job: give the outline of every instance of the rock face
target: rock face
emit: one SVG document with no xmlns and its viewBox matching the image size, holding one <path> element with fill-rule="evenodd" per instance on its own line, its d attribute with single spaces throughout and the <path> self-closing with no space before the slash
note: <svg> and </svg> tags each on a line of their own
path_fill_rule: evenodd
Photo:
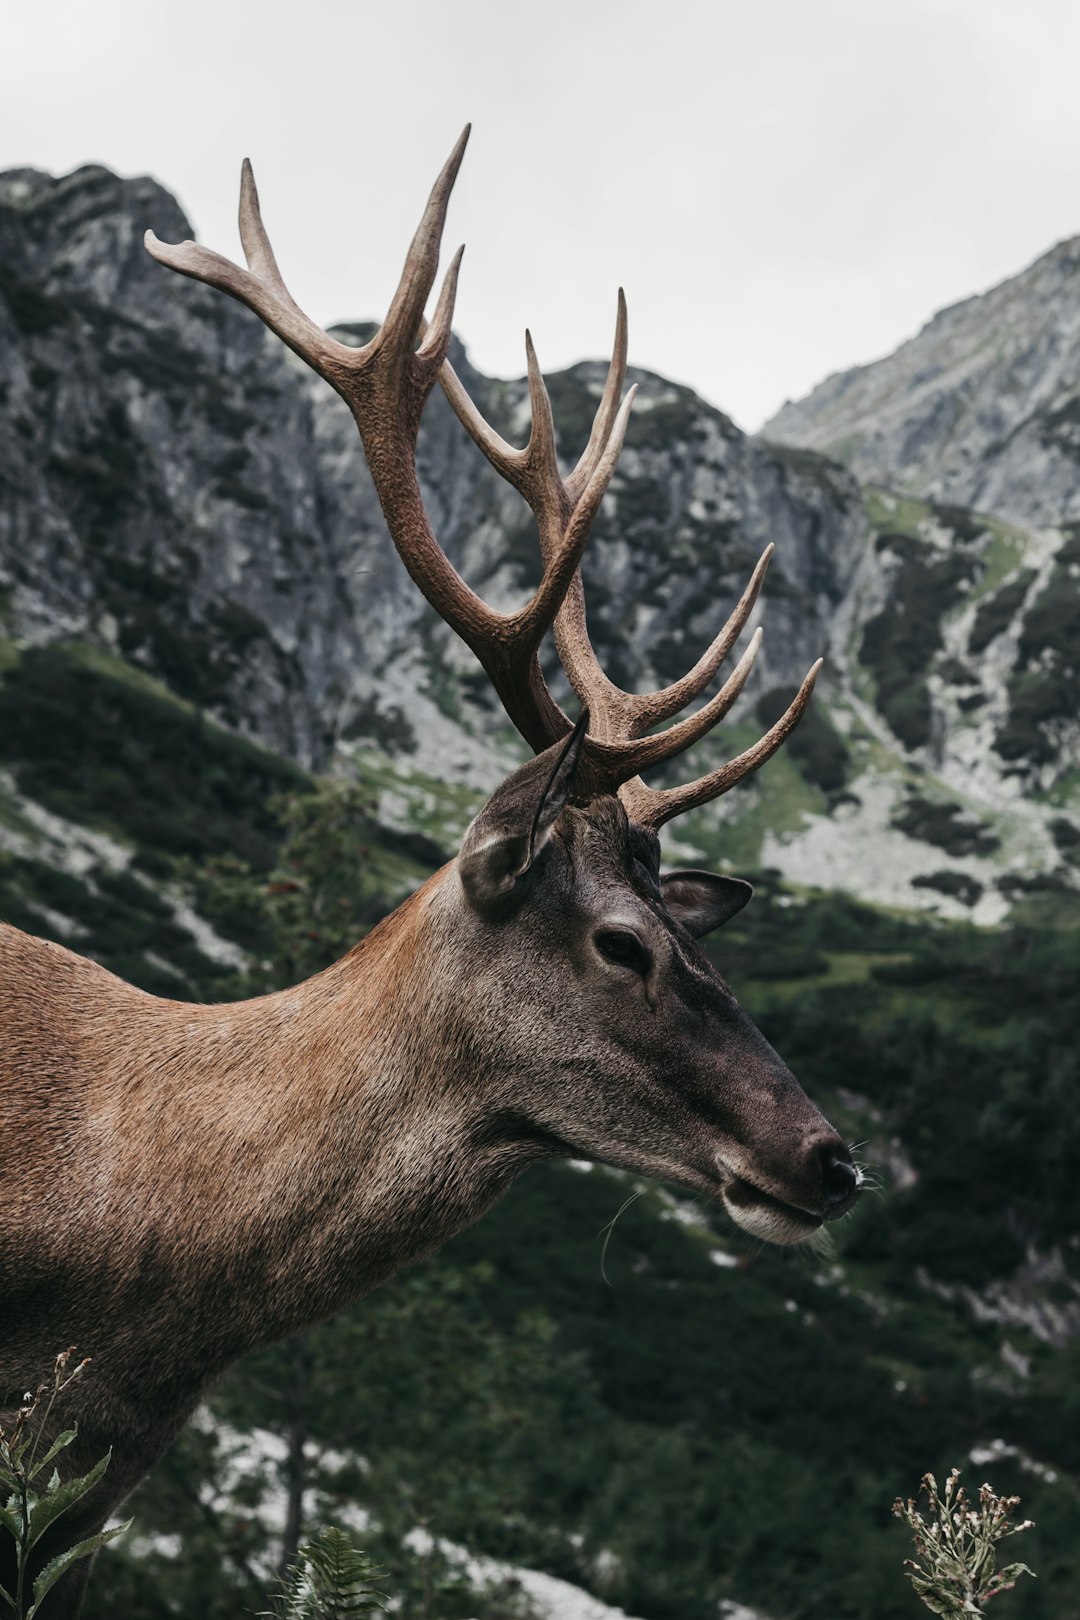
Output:
<svg viewBox="0 0 1080 1620">
<path fill-rule="evenodd" d="M 0 469 L 7 491 L 0 523 L 0 551 L 14 636 L 37 641 L 73 635 L 104 639 L 195 703 L 309 765 L 324 766 L 337 742 L 371 734 L 392 752 L 420 751 L 437 770 L 476 770 L 478 748 L 446 744 L 447 718 L 463 733 L 491 734 L 496 714 L 470 657 L 429 613 L 389 545 L 352 421 L 342 403 L 242 307 L 157 267 L 140 246 L 147 225 L 168 241 L 192 234 L 174 201 L 151 180 L 124 181 L 93 167 L 59 180 L 20 170 L 0 180 L 0 353 L 3 369 Z M 774 682 L 801 678 L 849 584 L 866 531 L 856 483 L 824 462 L 758 446 L 687 391 L 638 373 L 642 396 L 622 464 L 592 541 L 588 568 L 596 641 L 618 680 L 669 680 L 706 645 L 769 537 L 779 545 L 768 669 Z M 538 575 L 530 514 L 477 454 L 439 395 L 426 414 L 419 463 L 434 526 L 468 582 L 502 606 L 520 600 Z M 603 371 L 585 364 L 551 381 L 567 455 L 580 452 Z M 524 388 L 479 378 L 458 347 L 453 358 L 480 407 L 510 431 L 528 430 Z"/>
<path fill-rule="evenodd" d="M 786 404 L 764 429 L 762 437 L 817 450 L 841 459 L 860 478 L 949 503 L 977 508 L 1023 524 L 1047 525 L 1080 518 L 1080 236 L 1060 243 L 1022 273 L 988 292 L 937 313 L 915 337 L 883 360 L 828 377 L 804 400 Z"/>
<path fill-rule="evenodd" d="M 631 690 L 669 682 L 691 665 L 715 632 L 768 540 L 778 547 L 764 594 L 765 652 L 734 720 L 697 748 L 687 770 L 697 774 L 759 734 L 812 661 L 825 651 L 828 669 L 810 719 L 760 778 L 677 828 L 686 849 L 723 864 L 771 865 L 802 881 L 852 888 L 870 898 L 992 920 L 1029 883 L 1071 884 L 1076 848 L 1070 770 L 1080 763 L 1075 632 L 1080 543 L 1066 526 L 1035 533 L 955 504 L 984 498 L 1061 522 L 1076 501 L 1064 403 L 1077 305 L 1073 249 L 1066 244 L 1008 287 L 942 315 L 893 360 L 829 384 L 774 426 L 818 413 L 812 437 L 852 455 L 854 469 L 948 494 L 949 501 L 861 487 L 853 473 L 804 444 L 749 439 L 691 392 L 645 372 L 620 465 L 596 522 L 584 566 L 594 642 L 611 677 Z M 162 270 L 141 248 L 145 228 L 172 242 L 191 234 L 178 205 L 159 185 L 88 167 L 60 180 L 28 170 L 0 175 L 0 653 L 78 641 L 156 678 L 200 713 L 308 767 L 364 768 L 387 821 L 424 829 L 448 848 L 477 800 L 521 754 L 517 741 L 472 656 L 430 612 L 391 548 L 347 408 L 247 311 L 221 295 Z M 455 566 L 496 607 L 519 605 L 539 577 L 535 526 L 517 495 L 489 469 L 436 391 L 425 414 L 417 461 L 433 524 Z M 564 458 L 571 463 L 585 442 L 605 368 L 589 361 L 548 379 Z M 479 407 L 505 436 L 522 443 L 528 432 L 527 387 L 477 375 L 458 345 L 453 361 Z M 825 430 L 828 397 L 852 432 Z M 1031 310 L 1058 301 L 1040 339 Z M 371 326 L 340 327 L 342 341 L 364 341 Z M 990 339 L 979 310 L 998 310 Z"/>
</svg>

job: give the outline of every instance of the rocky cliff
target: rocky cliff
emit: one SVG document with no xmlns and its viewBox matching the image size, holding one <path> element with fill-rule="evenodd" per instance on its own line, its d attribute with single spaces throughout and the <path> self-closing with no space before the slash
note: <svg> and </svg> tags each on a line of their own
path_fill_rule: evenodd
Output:
<svg viewBox="0 0 1080 1620">
<path fill-rule="evenodd" d="M 1017 277 L 936 314 L 914 338 L 880 361 L 830 376 L 804 400 L 787 404 L 764 428 L 763 436 L 837 456 L 864 481 L 882 483 L 939 501 L 977 508 L 1022 524 L 1051 525 L 1080 518 L 1080 236 L 1061 242 Z"/>
<path fill-rule="evenodd" d="M 176 205 L 153 181 L 121 181 L 102 169 L 84 169 L 61 181 L 21 170 L 0 183 L 0 254 L 4 264 L 0 338 L 5 384 L 0 467 L 7 491 L 0 533 L 13 632 L 20 638 L 100 637 L 224 719 L 307 763 L 323 765 L 339 740 L 370 733 L 397 752 L 439 752 L 448 706 L 463 700 L 462 729 L 491 732 L 493 712 L 470 661 L 431 618 L 387 541 L 352 421 L 342 404 L 247 312 L 214 292 L 167 275 L 141 249 L 145 226 L 174 241 L 191 233 Z M 596 638 L 618 677 L 630 681 L 669 678 L 707 642 L 767 538 L 779 543 L 773 642 L 766 665 L 774 682 L 800 677 L 822 644 L 823 628 L 847 590 L 864 533 L 858 489 L 838 468 L 756 446 L 685 390 L 637 373 L 642 395 L 620 472 L 592 542 L 590 575 Z M 442 543 L 470 582 L 500 604 L 521 598 L 537 575 L 529 513 L 492 473 L 437 396 L 426 415 L 419 461 L 429 507 Z M 584 364 L 554 379 L 552 388 L 568 455 L 579 451 L 603 373 Z M 524 389 L 479 378 L 458 348 L 454 358 L 481 407 L 511 431 L 528 431 Z"/>
<path fill-rule="evenodd" d="M 155 266 L 140 246 L 147 225 L 166 241 L 191 234 L 178 206 L 159 185 L 88 167 L 60 180 L 25 170 L 0 176 L 0 603 L 9 661 L 33 647 L 86 644 L 155 679 L 196 712 L 312 769 L 359 767 L 378 790 L 385 819 L 425 827 L 449 848 L 471 808 L 521 751 L 470 655 L 428 611 L 390 547 L 346 408 L 242 307 Z M 822 650 L 829 656 L 820 699 L 794 745 L 746 788 L 680 826 L 683 845 L 726 865 L 775 866 L 797 881 L 849 887 L 871 898 L 994 919 L 1027 883 L 1071 884 L 1069 783 L 1080 745 L 1061 615 L 1076 593 L 1077 543 L 1068 531 L 1039 532 L 942 501 L 860 486 L 852 472 L 806 446 L 750 439 L 686 388 L 637 372 L 640 391 L 623 458 L 595 528 L 585 567 L 594 639 L 611 675 L 630 689 L 669 680 L 691 664 L 733 602 L 764 543 L 778 545 L 764 596 L 765 653 L 735 722 L 696 751 L 695 768 L 743 745 Z M 521 601 L 538 575 L 533 520 L 482 460 L 436 393 L 423 425 L 418 464 L 436 531 L 468 582 L 501 607 Z M 603 379 L 603 367 L 585 362 L 549 379 L 564 456 L 577 456 Z M 478 376 L 459 347 L 454 360 L 482 411 L 519 443 L 529 428 L 526 387 Z M 941 389 L 947 393 L 953 311 L 937 324 Z M 1019 362 L 1014 389 L 1050 409 Z M 1040 272 L 1070 286 L 1063 248 Z M 359 342 L 371 327 L 339 329 Z"/>
</svg>

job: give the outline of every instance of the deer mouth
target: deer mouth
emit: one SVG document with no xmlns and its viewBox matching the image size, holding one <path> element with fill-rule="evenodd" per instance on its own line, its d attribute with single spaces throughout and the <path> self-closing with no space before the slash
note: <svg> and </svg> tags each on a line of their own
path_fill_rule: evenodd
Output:
<svg viewBox="0 0 1080 1620">
<path fill-rule="evenodd" d="M 721 1188 L 721 1197 L 727 1213 L 738 1226 L 750 1234 L 776 1244 L 793 1244 L 805 1240 L 823 1226 L 823 1218 L 764 1191 L 742 1177 L 728 1171 L 727 1178 Z"/>
</svg>

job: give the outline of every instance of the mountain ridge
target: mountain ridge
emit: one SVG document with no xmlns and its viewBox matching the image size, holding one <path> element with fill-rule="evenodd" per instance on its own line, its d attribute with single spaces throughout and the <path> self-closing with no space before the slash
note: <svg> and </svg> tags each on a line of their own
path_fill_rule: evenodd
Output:
<svg viewBox="0 0 1080 1620">
<path fill-rule="evenodd" d="M 58 180 L 25 169 L 0 178 L 0 476 L 0 630 L 14 650 L 86 642 L 158 680 L 197 710 L 308 768 L 359 772 L 375 785 L 385 822 L 407 831 L 421 824 L 449 851 L 480 797 L 523 753 L 471 655 L 426 606 L 392 552 L 347 408 L 247 311 L 199 284 L 165 275 L 140 246 L 145 226 L 175 240 L 191 227 L 163 187 L 92 166 Z M 1070 536 L 865 484 L 817 450 L 749 438 L 687 388 L 632 370 L 641 388 L 622 459 L 595 525 L 584 563 L 592 637 L 611 677 L 631 690 L 676 679 L 709 643 L 767 541 L 778 547 L 757 615 L 767 628 L 760 665 L 732 720 L 695 749 L 694 775 L 745 745 L 822 650 L 828 657 L 817 700 L 797 739 L 744 788 L 677 826 L 670 848 L 724 865 L 774 866 L 797 883 L 847 887 L 868 899 L 993 922 L 1030 882 L 1072 886 L 1073 867 L 1052 829 L 1077 825 L 1071 785 L 1080 754 L 1069 668 L 1047 667 L 1039 642 L 1049 588 L 1072 590 Z M 467 581 L 501 608 L 520 604 L 539 577 L 532 518 L 471 445 L 437 392 L 422 427 L 417 466 L 436 530 Z M 548 379 L 563 457 L 574 458 L 584 442 L 605 369 L 584 361 Z M 454 362 L 481 409 L 512 439 L 528 431 L 527 384 L 484 379 L 455 343 Z M 364 341 L 369 323 L 335 328 L 343 341 Z M 557 666 L 545 655 L 556 692 L 566 692 Z"/>
<path fill-rule="evenodd" d="M 1002 518 L 1038 526 L 1080 518 L 1080 472 L 1072 406 L 1080 386 L 1080 236 L 1064 238 L 1024 270 L 993 287 L 935 313 L 915 335 L 878 360 L 831 374 L 801 400 L 787 402 L 761 430 L 761 436 L 834 454 L 865 481 L 885 483 L 917 495 L 994 512 Z"/>
</svg>

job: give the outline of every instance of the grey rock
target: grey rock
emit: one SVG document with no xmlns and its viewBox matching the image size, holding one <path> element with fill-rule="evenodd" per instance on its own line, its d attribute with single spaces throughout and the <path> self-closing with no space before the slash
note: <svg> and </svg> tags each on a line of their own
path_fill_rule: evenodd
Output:
<svg viewBox="0 0 1080 1620">
<path fill-rule="evenodd" d="M 24 641 L 73 636 L 104 639 L 214 715 L 308 765 L 323 766 L 338 743 L 363 736 L 453 772 L 446 722 L 483 742 L 504 728 L 470 657 L 420 599 L 389 544 L 349 412 L 248 312 L 221 295 L 161 270 L 140 246 L 147 225 L 168 241 L 191 233 L 174 200 L 151 180 L 124 181 L 97 167 L 58 180 L 26 169 L 0 178 L 0 353 L 5 381 L 0 408 L 0 470 L 7 492 L 0 518 L 0 566 L 10 591 L 9 629 Z M 778 541 L 765 672 L 772 682 L 798 680 L 827 639 L 827 627 L 848 586 L 866 533 L 859 492 L 851 477 L 819 459 L 757 445 L 689 391 L 636 372 L 642 393 L 624 459 L 597 523 L 586 567 L 596 643 L 614 677 L 631 686 L 672 679 L 707 645 L 767 539 Z M 520 603 L 539 577 L 532 520 L 516 495 L 495 477 L 437 394 L 426 413 L 417 462 L 435 529 L 465 578 L 502 608 Z M 579 453 L 604 371 L 587 363 L 551 379 L 568 457 Z M 479 377 L 458 345 L 453 360 L 481 408 L 502 425 L 526 425 L 526 388 Z M 465 774 L 478 769 L 476 751 L 461 743 Z"/>
<path fill-rule="evenodd" d="M 1080 236 L 1060 243 L 1018 276 L 936 314 L 914 338 L 880 361 L 830 376 L 801 401 L 787 403 L 764 428 L 762 437 L 824 452 L 844 461 L 860 479 L 1042 526 L 1080 518 Z"/>
</svg>

